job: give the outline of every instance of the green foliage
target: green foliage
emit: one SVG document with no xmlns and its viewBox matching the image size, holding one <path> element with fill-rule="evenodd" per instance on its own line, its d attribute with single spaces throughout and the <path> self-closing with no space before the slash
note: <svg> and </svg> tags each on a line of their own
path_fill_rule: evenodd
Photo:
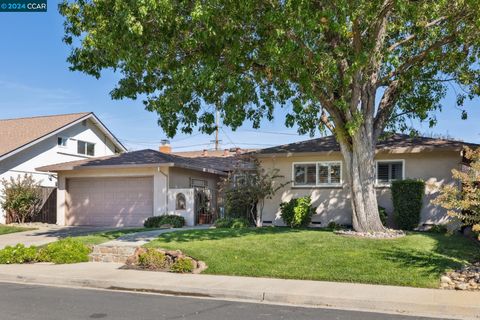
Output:
<svg viewBox="0 0 480 320">
<path fill-rule="evenodd" d="M 400 180 L 392 182 L 391 188 L 394 212 L 394 218 L 397 225 L 400 229 L 407 230 L 412 230 L 417 227 L 420 221 L 420 216 L 423 203 L 423 199 L 425 191 L 425 182 L 422 180 L 406 179 L 408 180 Z"/>
<path fill-rule="evenodd" d="M 327 226 L 328 229 L 335 230 L 340 230 L 345 229 L 343 225 L 335 222 L 334 221 L 330 221 Z"/>
<path fill-rule="evenodd" d="M 36 247 L 32 246 L 26 247 L 22 244 L 18 244 L 14 246 L 6 246 L 4 249 L 0 250 L 0 264 L 19 264 L 26 263 L 35 262 L 37 253 Z"/>
<path fill-rule="evenodd" d="M 187 273 L 192 272 L 194 267 L 193 265 L 193 261 L 189 258 L 185 258 L 179 257 L 181 258 L 176 259 L 174 263 L 172 265 L 170 270 L 173 272 L 180 273 Z"/>
<path fill-rule="evenodd" d="M 146 252 L 142 253 L 138 256 L 138 264 L 143 268 L 156 270 L 157 269 L 161 269 L 165 268 L 166 264 L 166 257 L 164 253 L 152 248 L 148 248 L 147 247 Z"/>
<path fill-rule="evenodd" d="M 147 218 L 144 223 L 144 227 L 149 228 L 159 228 L 163 226 L 164 225 L 170 225 L 174 228 L 181 228 L 185 225 L 185 221 L 184 217 L 175 215 L 164 215 L 160 216 L 156 216 Z"/>
<path fill-rule="evenodd" d="M 39 183 L 34 180 L 31 174 L 26 174 L 22 176 L 12 177 L 8 180 L 4 179 L 1 181 L 3 189 L 3 193 L 0 198 L 2 207 L 13 219 L 16 222 L 24 223 L 30 218 L 37 214 L 40 209 L 41 203 L 42 202 Z"/>
<path fill-rule="evenodd" d="M 387 225 L 387 220 L 388 216 L 385 208 L 380 206 L 378 206 L 378 208 L 380 219 L 384 227 L 385 226 Z"/>
<path fill-rule="evenodd" d="M 459 107 L 479 93 L 479 74 L 477 60 L 480 8 L 480 2 L 459 0 L 430 2 L 400 1 L 383 2 L 370 0 L 316 3 L 309 1 L 213 1 L 203 2 L 181 1 L 118 1 L 113 11 L 110 0 L 85 1 L 81 0 L 63 1 L 59 7 L 60 14 L 65 18 L 65 43 L 72 48 L 68 58 L 71 68 L 99 78 L 104 70 L 116 69 L 121 78 L 110 94 L 115 99 L 145 97 L 146 109 L 160 115 L 159 124 L 170 137 L 179 131 L 190 133 L 197 127 L 208 134 L 215 130 L 214 110 L 200 105 L 214 105 L 223 117 L 224 125 L 236 128 L 249 120 L 258 128 L 263 118 L 273 119 L 274 106 L 292 105 L 291 111 L 286 114 L 286 125 L 297 125 L 302 133 L 325 129 L 326 124 L 317 120 L 323 109 L 331 115 L 336 128 L 353 135 L 366 120 L 368 104 L 358 97 L 381 95 L 378 100 L 387 106 L 378 110 L 387 116 L 378 118 L 394 121 L 402 128 L 408 125 L 408 119 L 415 118 L 435 124 L 434 111 L 439 110 L 441 100 L 450 84 L 460 84 L 462 88 L 455 101 Z M 363 79 L 375 79 L 371 86 L 363 86 Z M 383 127 L 380 120 L 374 124 Z"/>
<path fill-rule="evenodd" d="M 435 224 L 437 225 L 433 225 L 428 231 L 428 232 L 442 234 L 446 234 L 448 231 L 448 229 L 446 225 L 440 224 Z"/>
<path fill-rule="evenodd" d="M 45 262 L 52 262 L 56 264 L 67 264 L 84 262 L 88 262 L 89 258 L 88 256 L 91 250 L 79 240 L 72 238 L 66 238 L 49 244 L 39 250 L 37 260 Z"/>
<path fill-rule="evenodd" d="M 299 198 L 294 198 L 287 202 L 280 203 L 281 217 L 286 225 L 292 227 L 292 228 L 305 227 L 309 225 L 311 221 L 311 218 L 316 208 L 312 207 L 311 202 L 311 198 L 307 196 Z"/>
<path fill-rule="evenodd" d="M 250 224 L 248 220 L 243 218 L 230 218 L 226 217 L 228 218 L 221 218 L 216 220 L 215 223 L 215 227 L 218 228 L 231 228 L 233 229 L 246 228 L 250 226 Z"/>
<path fill-rule="evenodd" d="M 432 202 L 445 208 L 450 216 L 457 218 L 466 226 L 472 226 L 476 229 L 480 229 L 480 148 L 473 150 L 465 147 L 464 154 L 465 161 L 469 164 L 462 170 L 452 169 L 453 179 L 459 182 L 458 185 L 444 185 L 440 191 L 440 195 Z"/>
<path fill-rule="evenodd" d="M 236 168 L 224 179 L 220 182 L 220 191 L 225 193 L 225 210 L 228 218 L 240 218 L 254 223 L 255 225 L 260 226 L 263 218 L 263 211 L 265 199 L 271 199 L 277 191 L 284 187 L 288 182 L 284 183 L 278 182 L 284 177 L 278 174 L 279 170 L 275 169 L 265 170 L 256 160 L 252 159 L 248 165 L 242 165 Z M 246 163 L 248 159 L 243 159 Z"/>
</svg>

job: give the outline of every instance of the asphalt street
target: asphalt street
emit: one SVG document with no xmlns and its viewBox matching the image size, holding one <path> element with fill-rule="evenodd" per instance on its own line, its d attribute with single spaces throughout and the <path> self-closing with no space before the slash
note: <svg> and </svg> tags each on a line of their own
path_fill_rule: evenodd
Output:
<svg viewBox="0 0 480 320">
<path fill-rule="evenodd" d="M 120 320 L 153 319 L 157 320 L 176 319 L 215 320 L 277 319 L 308 320 L 348 320 L 398 320 L 429 319 L 424 318 L 330 309 L 308 308 L 214 300 L 202 298 L 192 298 L 128 292 L 94 290 L 58 287 L 39 286 L 20 284 L 0 283 L 0 320 L 45 320 L 110 319 Z"/>
</svg>

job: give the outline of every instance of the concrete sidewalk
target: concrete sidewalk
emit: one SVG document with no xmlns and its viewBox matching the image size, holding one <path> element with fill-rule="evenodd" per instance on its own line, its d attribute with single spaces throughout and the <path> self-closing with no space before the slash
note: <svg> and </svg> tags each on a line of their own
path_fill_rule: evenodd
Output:
<svg viewBox="0 0 480 320">
<path fill-rule="evenodd" d="M 480 293 L 400 287 L 312 281 L 204 275 L 178 274 L 120 269 L 121 264 L 107 263 L 83 263 L 71 265 L 35 264 L 27 265 L 0 265 L 0 282 L 14 282 L 63 286 L 142 291 L 166 294 L 206 297 L 233 300 L 237 299 L 255 302 L 323 307 L 386 313 L 398 313 L 407 315 L 462 319 L 480 319 Z"/>
</svg>

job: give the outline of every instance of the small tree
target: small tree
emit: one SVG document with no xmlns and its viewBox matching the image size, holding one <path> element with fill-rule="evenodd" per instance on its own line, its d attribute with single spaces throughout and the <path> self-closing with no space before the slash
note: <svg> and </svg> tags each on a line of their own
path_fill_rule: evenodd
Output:
<svg viewBox="0 0 480 320">
<path fill-rule="evenodd" d="M 461 170 L 452 169 L 453 178 L 459 181 L 459 185 L 455 186 L 450 185 L 446 185 L 441 188 L 440 195 L 432 202 L 441 206 L 448 210 L 448 214 L 461 220 L 464 225 L 469 226 L 473 226 L 475 230 L 480 230 L 480 148 L 475 151 L 467 147 L 464 151 L 464 155 L 468 165 Z"/>
<path fill-rule="evenodd" d="M 24 223 L 40 211 L 42 201 L 40 191 L 40 185 L 33 179 L 32 175 L 26 174 L 22 176 L 12 177 L 8 180 L 4 179 L 1 181 L 3 188 L 1 199 L 1 205 L 8 215 L 12 217 L 15 222 Z"/>
<path fill-rule="evenodd" d="M 220 190 L 224 192 L 226 197 L 226 207 L 228 214 L 235 210 L 239 210 L 244 211 L 244 217 L 254 222 L 257 227 L 261 226 L 263 218 L 263 212 L 265 200 L 273 197 L 277 191 L 283 187 L 288 183 L 278 183 L 278 179 L 283 178 L 283 176 L 278 174 L 279 169 L 272 169 L 266 170 L 260 166 L 258 162 L 253 159 L 254 168 L 246 168 L 239 166 L 228 175 L 220 184 Z"/>
</svg>

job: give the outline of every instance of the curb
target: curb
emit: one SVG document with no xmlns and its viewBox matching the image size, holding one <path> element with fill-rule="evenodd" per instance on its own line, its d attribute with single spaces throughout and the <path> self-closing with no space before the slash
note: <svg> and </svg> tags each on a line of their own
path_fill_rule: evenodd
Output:
<svg viewBox="0 0 480 320">
<path fill-rule="evenodd" d="M 379 296 L 374 299 L 370 297 L 362 297 L 357 294 L 347 292 L 340 298 L 338 294 L 322 293 L 315 292 L 311 294 L 303 293 L 304 294 L 295 293 L 294 287 L 291 292 L 273 292 L 266 290 L 231 289 L 219 287 L 197 287 L 179 284 L 174 286 L 161 284 L 148 284 L 125 279 L 121 281 L 78 278 L 70 278 L 50 276 L 24 276 L 0 273 L 0 282 L 7 282 L 53 286 L 71 287 L 153 293 L 180 296 L 233 300 L 239 300 L 247 302 L 274 304 L 285 304 L 293 306 L 328 308 L 382 313 L 399 314 L 407 316 L 420 316 L 440 318 L 463 319 L 480 319 L 480 310 L 479 295 L 472 296 L 472 305 L 462 305 L 440 298 L 436 299 L 435 292 L 440 290 L 432 290 L 432 298 L 427 301 L 415 303 L 408 301 L 400 301 Z"/>
</svg>

